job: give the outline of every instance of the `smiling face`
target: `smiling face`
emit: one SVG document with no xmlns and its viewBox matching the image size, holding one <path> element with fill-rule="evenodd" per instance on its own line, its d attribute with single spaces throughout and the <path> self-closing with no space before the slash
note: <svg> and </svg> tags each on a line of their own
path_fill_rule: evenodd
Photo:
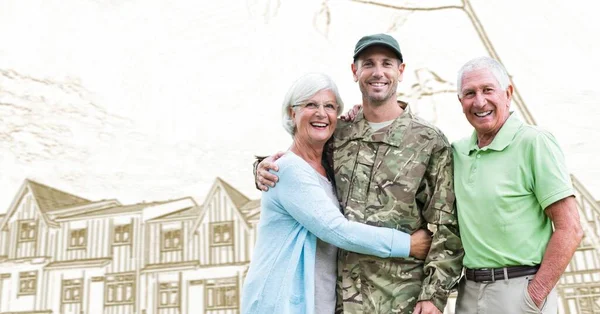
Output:
<svg viewBox="0 0 600 314">
<path fill-rule="evenodd" d="M 509 108 L 513 89 L 510 84 L 506 90 L 502 89 L 497 79 L 489 69 L 482 68 L 463 73 L 461 90 L 459 94 L 459 99 L 462 105 L 463 112 L 471 125 L 475 128 L 478 138 L 480 147 L 487 146 L 493 139 L 509 116 Z"/>
<path fill-rule="evenodd" d="M 356 62 L 352 64 L 352 70 L 355 81 L 359 83 L 359 87 L 366 103 L 376 105 L 383 104 L 392 101 L 396 103 L 396 95 L 398 82 L 402 80 L 404 65 L 390 49 L 382 46 L 372 46 L 361 52 Z"/>
<path fill-rule="evenodd" d="M 335 129 L 337 122 L 337 112 L 338 106 L 335 95 L 332 91 L 327 89 L 318 92 L 295 108 L 290 108 L 290 118 L 294 121 L 295 127 L 294 140 L 318 148 L 322 148 L 325 143 L 332 135 Z"/>
</svg>

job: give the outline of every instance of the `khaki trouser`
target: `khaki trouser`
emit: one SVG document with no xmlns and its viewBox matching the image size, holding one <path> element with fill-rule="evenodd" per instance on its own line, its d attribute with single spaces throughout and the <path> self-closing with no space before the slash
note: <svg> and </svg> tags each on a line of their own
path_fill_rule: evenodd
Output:
<svg viewBox="0 0 600 314">
<path fill-rule="evenodd" d="M 526 276 L 497 281 L 488 283 L 471 281 L 463 277 L 459 284 L 457 301 L 455 311 L 456 314 L 518 314 L 523 313 L 552 314 L 556 314 L 558 309 L 556 288 L 553 289 L 545 300 L 539 309 L 532 300 L 527 290 L 528 285 L 535 275 Z"/>
</svg>

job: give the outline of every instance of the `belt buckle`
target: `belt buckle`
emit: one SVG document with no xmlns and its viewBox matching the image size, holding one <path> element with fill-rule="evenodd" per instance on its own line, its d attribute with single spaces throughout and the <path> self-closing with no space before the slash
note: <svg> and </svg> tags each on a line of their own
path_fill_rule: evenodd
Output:
<svg viewBox="0 0 600 314">
<path fill-rule="evenodd" d="M 489 283 L 494 283 L 496 281 L 495 278 L 495 270 L 492 268 L 485 268 L 480 270 L 490 271 L 491 276 L 491 280 L 483 280 L 480 282 L 486 284 Z"/>
</svg>

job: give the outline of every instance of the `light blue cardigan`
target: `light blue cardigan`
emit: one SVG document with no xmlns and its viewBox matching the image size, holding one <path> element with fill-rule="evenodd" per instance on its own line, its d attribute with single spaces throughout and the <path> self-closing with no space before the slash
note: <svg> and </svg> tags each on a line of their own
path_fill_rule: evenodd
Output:
<svg viewBox="0 0 600 314">
<path fill-rule="evenodd" d="M 342 249 L 384 258 L 391 257 L 408 257 L 410 248 L 410 235 L 394 229 L 372 226 L 347 220 L 325 192 L 319 182 L 319 175 L 306 161 L 289 151 L 276 162 L 279 167 L 279 180 L 277 186 L 262 194 L 260 221 L 258 225 L 258 235 L 250 267 L 245 280 L 242 296 L 241 310 L 242 314 L 286 314 L 291 313 L 314 314 L 314 282 L 316 243 L 317 237 Z"/>
</svg>

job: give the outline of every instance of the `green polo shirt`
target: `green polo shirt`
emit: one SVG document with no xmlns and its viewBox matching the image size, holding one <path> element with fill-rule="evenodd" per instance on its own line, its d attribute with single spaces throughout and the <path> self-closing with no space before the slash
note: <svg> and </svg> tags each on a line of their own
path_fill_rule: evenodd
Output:
<svg viewBox="0 0 600 314">
<path fill-rule="evenodd" d="M 526 125 L 512 113 L 489 146 L 481 148 L 477 147 L 477 137 L 475 132 L 468 138 L 453 143 L 454 169 L 454 181 L 458 218 L 461 238 L 465 249 L 464 266 L 468 268 L 495 268 L 507 266 L 540 264 L 552 231 L 551 221 L 545 214 L 544 209 L 553 203 L 574 194 L 562 152 L 555 139 L 550 133 L 533 126 Z"/>
</svg>

